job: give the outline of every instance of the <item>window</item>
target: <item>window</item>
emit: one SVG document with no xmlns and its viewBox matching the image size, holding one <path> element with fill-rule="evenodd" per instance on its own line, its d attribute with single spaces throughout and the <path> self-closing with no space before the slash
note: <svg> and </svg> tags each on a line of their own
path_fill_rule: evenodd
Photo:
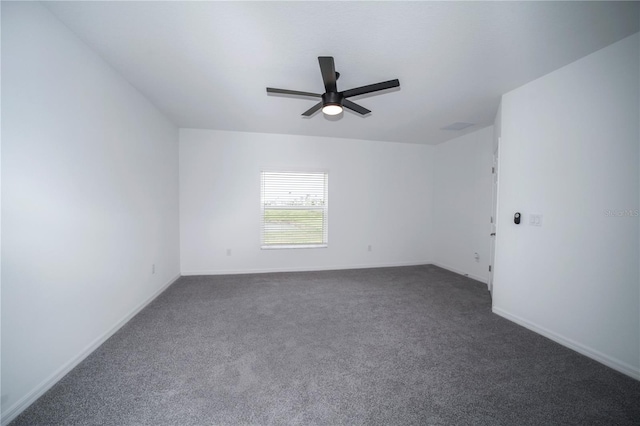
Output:
<svg viewBox="0 0 640 426">
<path fill-rule="evenodd" d="M 328 174 L 323 172 L 270 172 L 262 171 L 261 176 L 261 248 L 302 248 L 327 247 L 328 237 L 328 201 L 327 197 L 328 179 Z"/>
</svg>

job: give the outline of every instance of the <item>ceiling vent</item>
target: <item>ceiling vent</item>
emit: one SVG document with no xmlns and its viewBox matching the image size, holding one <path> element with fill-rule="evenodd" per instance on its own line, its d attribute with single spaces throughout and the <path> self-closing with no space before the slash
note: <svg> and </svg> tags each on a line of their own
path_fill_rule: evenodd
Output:
<svg viewBox="0 0 640 426">
<path fill-rule="evenodd" d="M 464 129 L 476 125 L 473 123 L 460 122 L 456 122 L 441 128 L 441 130 L 459 131 Z"/>
</svg>

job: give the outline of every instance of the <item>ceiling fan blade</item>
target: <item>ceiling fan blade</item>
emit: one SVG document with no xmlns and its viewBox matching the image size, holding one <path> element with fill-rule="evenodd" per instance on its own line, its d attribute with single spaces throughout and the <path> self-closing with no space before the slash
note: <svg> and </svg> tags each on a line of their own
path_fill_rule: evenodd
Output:
<svg viewBox="0 0 640 426">
<path fill-rule="evenodd" d="M 320 102 L 319 103 L 315 105 L 311 108 L 303 113 L 302 115 L 305 116 L 310 116 L 312 115 L 320 109 L 322 108 L 323 104 L 324 103 Z"/>
<path fill-rule="evenodd" d="M 313 93 L 308 92 L 296 91 L 284 89 L 271 88 L 267 87 L 266 90 L 269 93 L 285 94 L 294 95 L 304 96 L 315 97 L 320 97 L 323 95 L 319 94 Z"/>
<path fill-rule="evenodd" d="M 367 115 L 365 114 L 371 113 L 371 111 L 357 104 L 346 99 L 343 99 L 343 106 L 362 115 Z"/>
<path fill-rule="evenodd" d="M 323 80 L 325 86 L 326 92 L 337 92 L 337 87 L 336 83 L 337 79 L 333 57 L 318 57 L 319 62 Z"/>
<path fill-rule="evenodd" d="M 359 95 L 378 91 L 400 86 L 399 80 L 397 79 L 392 80 L 360 87 L 352 89 L 342 92 L 344 98 L 351 97 Z"/>
</svg>

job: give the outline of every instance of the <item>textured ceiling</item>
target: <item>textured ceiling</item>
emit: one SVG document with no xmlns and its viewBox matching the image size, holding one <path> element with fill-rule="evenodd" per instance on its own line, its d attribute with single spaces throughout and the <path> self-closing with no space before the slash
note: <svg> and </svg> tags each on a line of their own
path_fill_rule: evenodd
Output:
<svg viewBox="0 0 640 426">
<path fill-rule="evenodd" d="M 436 144 L 492 124 L 502 94 L 640 30 L 640 2 L 175 2 L 47 2 L 45 6 L 180 127 L 323 136 L 416 143 Z M 332 56 L 341 75 L 337 89 L 342 90 L 396 78 L 400 80 L 401 88 L 350 99 L 373 111 L 365 118 L 349 111 L 331 119 L 319 113 L 308 119 L 299 115 L 313 105 L 317 100 L 265 94 L 266 86 L 320 93 L 324 92 L 317 56 Z M 440 129 L 455 122 L 476 124 L 460 131 Z"/>
</svg>

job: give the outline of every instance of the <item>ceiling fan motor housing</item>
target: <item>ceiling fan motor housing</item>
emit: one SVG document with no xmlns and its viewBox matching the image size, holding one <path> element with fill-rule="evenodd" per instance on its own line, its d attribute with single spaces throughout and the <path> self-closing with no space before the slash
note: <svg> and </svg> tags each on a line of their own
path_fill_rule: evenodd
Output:
<svg viewBox="0 0 640 426">
<path fill-rule="evenodd" d="M 340 93 L 336 92 L 327 92 L 322 95 L 322 102 L 323 106 L 332 105 L 338 105 L 342 107 L 343 105 L 343 97 Z"/>
</svg>

